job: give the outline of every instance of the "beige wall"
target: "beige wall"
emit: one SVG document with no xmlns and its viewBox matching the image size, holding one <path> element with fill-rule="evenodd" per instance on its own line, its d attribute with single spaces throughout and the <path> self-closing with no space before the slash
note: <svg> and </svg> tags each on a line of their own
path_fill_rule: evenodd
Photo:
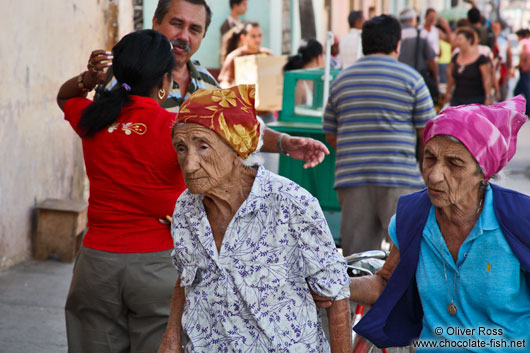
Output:
<svg viewBox="0 0 530 353">
<path fill-rule="evenodd" d="M 0 14 L 0 27 L 2 35 L 0 39 L 0 220 L 0 270 L 31 257 L 31 241 L 35 223 L 33 205 L 47 198 L 83 198 L 85 183 L 81 147 L 78 138 L 64 120 L 55 100 L 58 89 L 65 80 L 78 74 L 84 70 L 91 50 L 102 47 L 110 49 L 114 40 L 133 29 L 132 0 L 93 0 L 89 1 L 41 0 L 2 0 L 2 10 Z"/>
</svg>

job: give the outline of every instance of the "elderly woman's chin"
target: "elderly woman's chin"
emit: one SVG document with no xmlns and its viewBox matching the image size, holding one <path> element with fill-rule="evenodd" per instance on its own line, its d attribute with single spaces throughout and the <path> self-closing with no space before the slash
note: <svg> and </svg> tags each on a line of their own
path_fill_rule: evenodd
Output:
<svg viewBox="0 0 530 353">
<path fill-rule="evenodd" d="M 434 207 L 439 207 L 437 208 L 449 206 L 454 203 L 449 196 L 447 192 L 435 188 L 427 187 L 427 191 L 430 199 Z"/>
<path fill-rule="evenodd" d="M 185 184 L 189 191 L 193 194 L 203 194 L 208 190 L 207 179 L 208 178 L 184 178 Z"/>
</svg>

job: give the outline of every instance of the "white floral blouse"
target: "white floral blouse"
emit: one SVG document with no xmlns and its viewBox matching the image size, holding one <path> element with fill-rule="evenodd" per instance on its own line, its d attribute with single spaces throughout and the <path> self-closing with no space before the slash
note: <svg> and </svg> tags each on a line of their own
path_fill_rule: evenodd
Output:
<svg viewBox="0 0 530 353">
<path fill-rule="evenodd" d="M 304 189 L 291 181 L 259 167 L 251 192 L 239 209 L 226 230 L 219 255 L 217 250 L 203 204 L 203 195 L 191 194 L 187 189 L 178 199 L 173 217 L 172 232 L 175 247 L 172 256 L 186 294 L 186 300 L 182 321 L 186 352 L 330 352 L 329 345 L 324 335 L 316 307 L 309 291 L 308 284 L 317 294 L 333 297 L 337 300 L 349 297 L 349 282 L 344 259 L 337 250 L 325 219 L 317 200 Z"/>
</svg>

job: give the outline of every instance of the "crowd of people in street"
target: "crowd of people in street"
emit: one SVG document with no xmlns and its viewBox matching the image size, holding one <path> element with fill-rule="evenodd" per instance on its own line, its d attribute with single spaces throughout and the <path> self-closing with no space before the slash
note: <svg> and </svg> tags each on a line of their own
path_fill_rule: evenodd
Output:
<svg viewBox="0 0 530 353">
<path fill-rule="evenodd" d="M 213 13 L 205 0 L 159 0 L 152 21 L 152 30 L 140 30 L 124 36 L 110 51 L 99 49 L 90 52 L 86 71 L 63 82 L 56 101 L 82 143 L 90 191 L 87 231 L 77 258 L 65 308 L 69 352 L 103 353 L 108 352 L 352 352 L 351 301 L 374 306 L 353 330 L 380 347 L 409 346 L 413 341 L 498 338 L 495 334 L 456 336 L 435 332 L 436 327 L 488 328 L 499 329 L 504 340 L 521 340 L 530 333 L 530 197 L 491 183 L 516 152 L 517 133 L 527 119 L 530 92 L 530 30 L 519 30 L 519 63 L 515 63 L 503 22 L 488 22 L 474 6 L 466 18 L 453 26 L 433 9 L 425 11 L 421 27 L 416 10 L 406 8 L 397 17 L 385 14 L 366 19 L 360 10 L 348 15 L 349 33 L 334 42 L 334 65 L 342 69 L 331 84 L 328 101 L 324 102 L 322 124 L 327 144 L 336 150 L 334 186 L 342 212 L 339 252 L 317 199 L 294 182 L 263 168 L 260 152 L 280 153 L 305 162 L 304 168 L 316 167 L 330 152 L 325 144 L 308 137 L 296 137 L 267 128 L 267 112 L 255 111 L 255 85 L 234 85 L 234 58 L 249 55 L 275 55 L 262 45 L 262 30 L 258 22 L 240 20 L 250 5 L 248 0 L 229 0 L 231 13 L 221 27 L 221 70 L 216 80 L 208 70 L 192 60 L 208 30 Z M 344 256 L 381 247 L 384 240 L 391 244 L 390 254 L 381 270 L 371 276 L 349 278 Z M 282 71 L 325 67 L 325 49 L 316 38 L 304 38 L 287 61 Z M 296 104 L 312 105 L 312 86 L 303 80 L 295 87 Z M 509 99 L 507 80 L 519 69 L 516 97 Z M 326 308 L 327 331 L 317 308 Z M 95 89 L 94 99 L 86 98 Z"/>
</svg>

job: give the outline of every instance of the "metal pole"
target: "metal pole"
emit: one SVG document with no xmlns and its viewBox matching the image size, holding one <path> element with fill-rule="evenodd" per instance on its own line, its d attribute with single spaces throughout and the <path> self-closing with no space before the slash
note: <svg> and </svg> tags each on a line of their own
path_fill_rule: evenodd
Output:
<svg viewBox="0 0 530 353">
<path fill-rule="evenodd" d="M 322 119 L 324 114 L 325 108 L 327 104 L 329 93 L 330 74 L 331 52 L 331 48 L 333 41 L 333 34 L 330 30 L 328 33 L 327 31 L 326 45 L 325 68 L 323 80 L 324 80 L 323 93 L 323 110 Z"/>
</svg>

